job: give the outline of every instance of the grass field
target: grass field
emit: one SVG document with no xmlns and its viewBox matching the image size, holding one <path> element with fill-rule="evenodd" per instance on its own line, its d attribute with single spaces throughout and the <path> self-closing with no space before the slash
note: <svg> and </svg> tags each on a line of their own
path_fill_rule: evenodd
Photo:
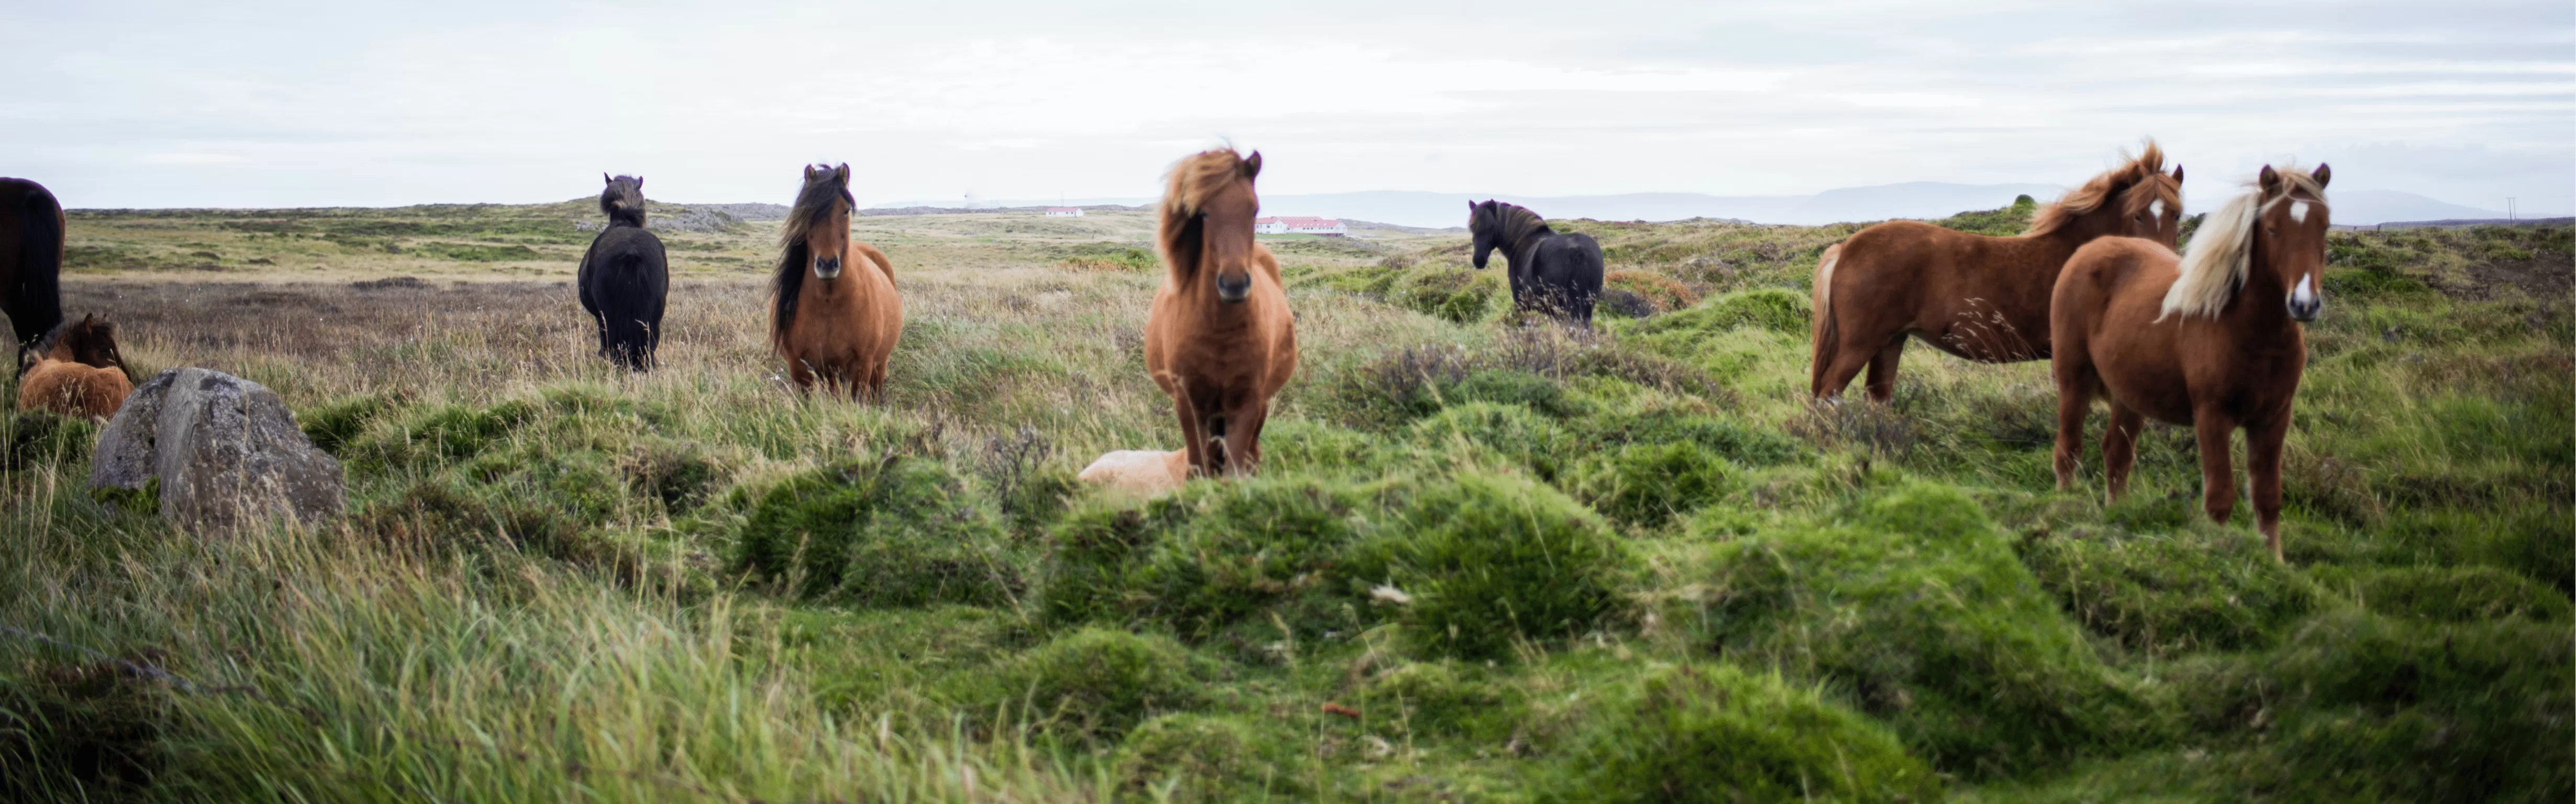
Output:
<svg viewBox="0 0 2576 804">
<path fill-rule="evenodd" d="M 1614 280 L 1658 312 L 1577 337 L 1512 323 L 1499 271 L 1471 272 L 1458 233 L 1280 241 L 1304 360 L 1267 430 L 1264 474 L 1141 504 L 1080 487 L 1071 475 L 1104 450 L 1178 447 L 1167 404 L 1142 370 L 1141 327 L 1158 273 L 1144 215 L 862 217 L 855 226 L 895 260 L 908 318 L 884 405 L 800 398 L 783 386 L 762 337 L 774 222 L 667 233 L 675 276 L 660 371 L 632 377 L 598 359 L 568 281 L 596 214 L 573 202 L 545 206 L 74 214 L 66 311 L 111 315 L 138 370 L 206 365 L 268 384 L 348 470 L 350 514 L 308 529 L 198 540 L 85 488 L 94 424 L 19 413 L 0 432 L 0 746 L 0 800 L 347 801 L 1928 801 L 2563 801 L 2576 794 L 2570 590 L 2576 590 L 2576 249 L 2565 226 L 2339 233 L 2286 464 L 2288 565 L 2273 563 L 2248 524 L 2202 521 L 2189 431 L 2154 427 L 2128 500 L 2052 490 L 2053 393 L 2044 364 L 1976 365 L 1915 346 L 1894 404 L 1806 407 L 1806 281 L 1818 251 L 1857 228 L 1569 222 L 1602 240 Z M 2018 230 L 2027 208 L 1960 215 L 1949 226 Z"/>
</svg>

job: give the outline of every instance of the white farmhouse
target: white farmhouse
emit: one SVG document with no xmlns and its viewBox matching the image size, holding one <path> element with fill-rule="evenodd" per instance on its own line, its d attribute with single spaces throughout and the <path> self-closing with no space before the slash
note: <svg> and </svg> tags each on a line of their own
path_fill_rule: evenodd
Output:
<svg viewBox="0 0 2576 804">
<path fill-rule="evenodd" d="M 1046 207 L 1044 215 L 1048 217 L 1084 217 L 1083 209 L 1078 207 Z"/>
<path fill-rule="evenodd" d="M 1347 236 L 1347 228 L 1342 221 L 1336 219 L 1313 217 L 1265 217 L 1255 219 L 1255 234 L 1304 234 L 1324 236 Z"/>
</svg>

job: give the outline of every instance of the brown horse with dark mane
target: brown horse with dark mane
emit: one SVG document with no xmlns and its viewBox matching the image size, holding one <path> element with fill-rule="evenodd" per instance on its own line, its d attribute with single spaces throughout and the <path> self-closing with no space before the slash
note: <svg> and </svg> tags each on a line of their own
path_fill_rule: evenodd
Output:
<svg viewBox="0 0 2576 804">
<path fill-rule="evenodd" d="M 2049 298 L 2063 264 L 2081 245 L 2104 236 L 2145 237 L 2170 246 L 2176 241 L 2181 213 L 2181 166 L 2165 174 L 2161 150 L 2150 140 L 2139 157 L 2095 177 L 2041 211 L 2023 236 L 2001 237 L 1970 234 L 1915 221 L 1891 221 L 1866 228 L 1823 253 L 1814 279 L 1811 393 L 1818 398 L 1836 397 L 1866 365 L 1868 396 L 1883 403 L 1892 397 L 1898 365 L 1909 335 L 1959 357 L 1986 362 L 2016 362 L 2050 357 Z"/>
<path fill-rule="evenodd" d="M 2112 413 L 2103 440 L 2107 495 L 2112 501 L 2124 494 L 2143 417 L 2196 428 L 2206 511 L 2215 522 L 2226 523 L 2236 502 L 2229 439 L 2240 426 L 2247 431 L 2249 470 L 2257 524 L 2274 556 L 2279 559 L 2280 458 L 2305 360 L 2302 324 L 2319 315 L 2329 213 L 2324 192 L 2331 171 L 2321 164 L 2312 174 L 2263 168 L 2252 188 L 2208 216 L 2183 255 L 2145 239 L 2111 238 L 2090 243 L 2073 255 L 2055 289 L 2051 317 L 2057 351 L 2052 365 L 2061 396 L 2055 466 L 2059 489 L 2071 488 L 2082 453 L 2081 435 L 2094 396 L 2106 398 Z"/>
<path fill-rule="evenodd" d="M 114 324 L 86 314 L 80 321 L 62 323 L 20 353 L 18 407 L 23 410 L 45 410 L 67 416 L 112 418 L 134 387 L 114 339 Z"/>
<path fill-rule="evenodd" d="M 1262 166 L 1259 152 L 1242 159 L 1229 147 L 1187 156 L 1171 170 L 1160 208 L 1158 242 L 1169 272 L 1152 303 L 1145 341 L 1145 360 L 1154 379 L 1173 400 L 1183 433 L 1188 466 L 1203 477 L 1255 471 L 1260 458 L 1259 438 L 1271 400 L 1294 373 L 1298 359 L 1294 325 L 1275 256 L 1255 241 L 1253 221 L 1259 206 L 1253 183 Z"/>
<path fill-rule="evenodd" d="M 889 359 L 903 328 L 903 313 L 890 261 L 879 249 L 850 237 L 850 219 L 856 203 L 848 188 L 849 168 L 845 163 L 837 167 L 809 166 L 804 171 L 804 182 L 781 231 L 782 255 L 773 283 L 771 343 L 776 353 L 787 362 L 791 378 L 800 389 L 810 390 L 818 381 L 831 389 L 844 389 L 854 398 L 883 400 Z"/>
<path fill-rule="evenodd" d="M 56 328 L 62 320 L 58 279 L 64 250 L 66 220 L 59 202 L 45 187 L 30 180 L 0 177 L 0 311 L 9 317 L 15 337 L 12 346 L 24 347 Z"/>
</svg>

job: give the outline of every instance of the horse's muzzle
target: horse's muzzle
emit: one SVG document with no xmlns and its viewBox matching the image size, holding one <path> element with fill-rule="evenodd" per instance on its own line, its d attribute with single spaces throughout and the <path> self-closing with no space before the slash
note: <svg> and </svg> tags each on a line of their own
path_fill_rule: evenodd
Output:
<svg viewBox="0 0 2576 804">
<path fill-rule="evenodd" d="M 814 272 L 817 277 L 824 280 L 831 280 L 837 278 L 842 272 L 842 259 L 835 257 L 822 257 L 814 260 Z"/>
<path fill-rule="evenodd" d="M 1220 300 L 1227 303 L 1241 303 L 1248 298 L 1252 284 L 1251 276 L 1247 270 L 1238 281 L 1219 273 L 1215 284 Z"/>
<path fill-rule="evenodd" d="M 2289 295 L 2286 302 L 2287 313 L 2295 320 L 2304 323 L 2314 321 L 2322 310 L 2323 300 L 2315 291 L 2312 278 L 2307 276 L 2302 276 L 2298 284 Z"/>
</svg>

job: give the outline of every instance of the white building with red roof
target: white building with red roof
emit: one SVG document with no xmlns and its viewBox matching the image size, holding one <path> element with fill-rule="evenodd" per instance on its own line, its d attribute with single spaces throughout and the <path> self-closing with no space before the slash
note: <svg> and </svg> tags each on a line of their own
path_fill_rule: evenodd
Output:
<svg viewBox="0 0 2576 804">
<path fill-rule="evenodd" d="M 1044 215 L 1048 217 L 1084 217 L 1083 209 L 1078 207 L 1046 207 Z"/>
<path fill-rule="evenodd" d="M 1328 218 L 1283 216 L 1258 218 L 1254 221 L 1256 234 L 1304 234 L 1324 236 L 1343 236 L 1347 234 L 1347 228 L 1341 220 Z"/>
</svg>

